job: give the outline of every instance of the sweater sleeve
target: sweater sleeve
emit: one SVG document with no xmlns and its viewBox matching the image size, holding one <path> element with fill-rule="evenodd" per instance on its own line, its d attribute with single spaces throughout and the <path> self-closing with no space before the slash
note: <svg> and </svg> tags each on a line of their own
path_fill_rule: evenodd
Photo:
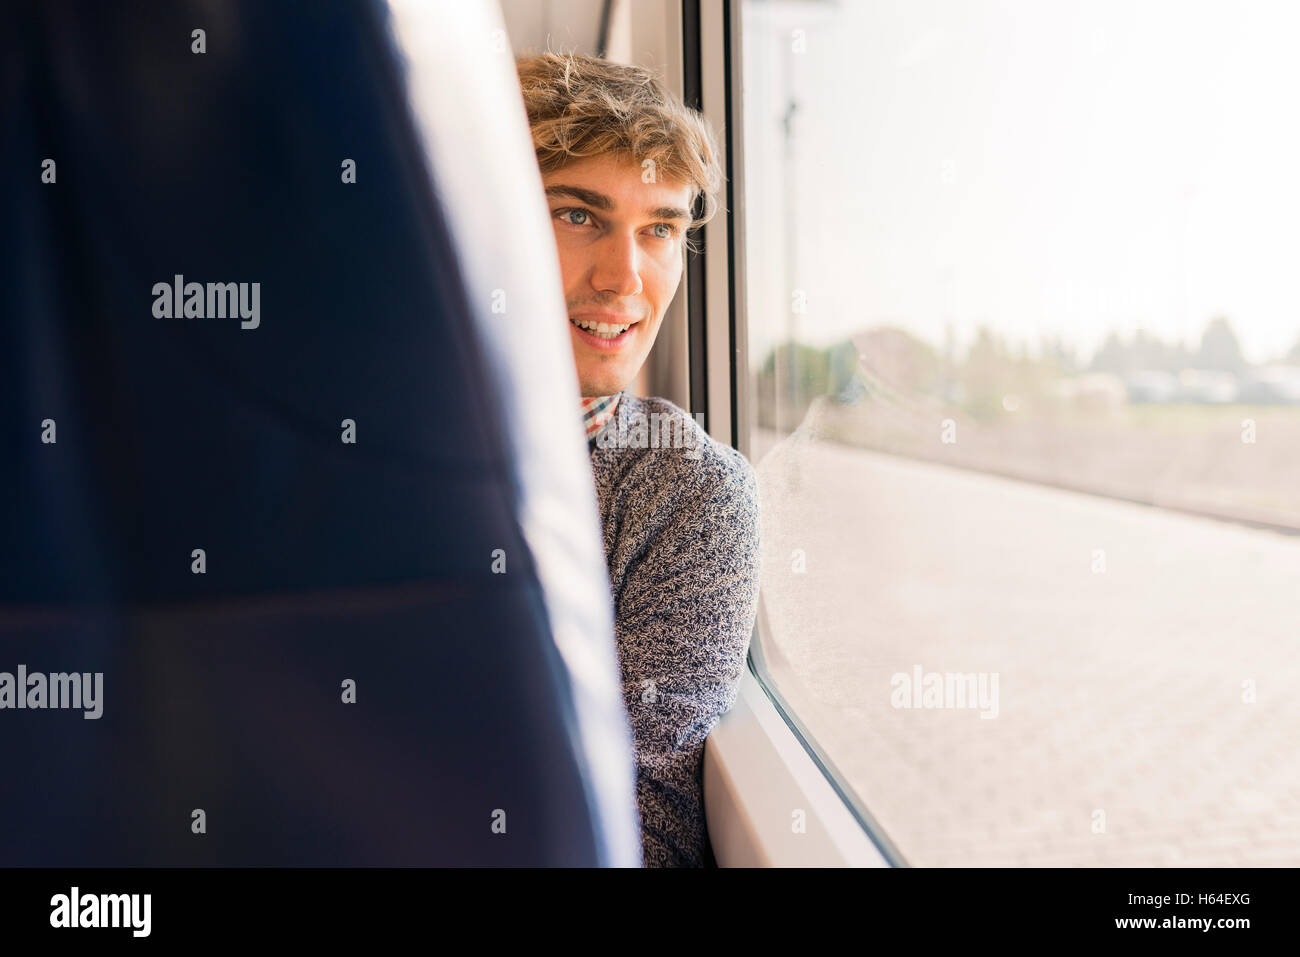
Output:
<svg viewBox="0 0 1300 957">
<path fill-rule="evenodd" d="M 758 597 L 760 520 L 757 481 L 752 467 L 739 453 L 728 448 L 696 462 L 676 457 L 677 474 L 646 520 L 656 526 L 637 562 L 632 562 L 617 600 L 616 626 L 624 689 L 637 749 L 637 795 L 645 866 L 705 866 L 711 859 L 703 807 L 702 766 L 705 739 L 736 698 L 755 617 Z"/>
</svg>

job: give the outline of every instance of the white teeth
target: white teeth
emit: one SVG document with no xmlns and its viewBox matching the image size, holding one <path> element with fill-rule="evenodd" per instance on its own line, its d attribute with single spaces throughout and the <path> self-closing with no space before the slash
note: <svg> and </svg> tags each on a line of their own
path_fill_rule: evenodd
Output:
<svg viewBox="0 0 1300 957">
<path fill-rule="evenodd" d="M 629 328 L 631 324 L 612 324 L 582 320 L 570 319 L 574 324 L 583 329 L 603 338 L 614 338 L 622 334 Z"/>
</svg>

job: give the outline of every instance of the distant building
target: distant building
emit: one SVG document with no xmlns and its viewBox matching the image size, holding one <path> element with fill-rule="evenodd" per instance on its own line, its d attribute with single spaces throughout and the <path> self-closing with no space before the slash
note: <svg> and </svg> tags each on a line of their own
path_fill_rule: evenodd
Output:
<svg viewBox="0 0 1300 957">
<path fill-rule="evenodd" d="M 1256 404 L 1300 404 L 1300 365 L 1273 365 L 1250 370 L 1241 383 L 1238 401 Z"/>
<path fill-rule="evenodd" d="M 1110 373 L 1095 372 L 1057 380 L 1052 387 L 1053 395 L 1058 399 L 1069 403 L 1081 411 L 1094 412 L 1113 412 L 1124 406 L 1128 400 L 1128 394 L 1124 380 Z"/>
<path fill-rule="evenodd" d="M 1179 380 L 1175 375 L 1164 371 L 1147 369 L 1129 373 L 1124 379 L 1128 400 L 1133 403 L 1164 403 L 1178 401 L 1181 392 Z"/>
<path fill-rule="evenodd" d="M 1230 372 L 1204 369 L 1183 369 L 1178 376 L 1178 383 L 1180 388 L 1179 401 L 1194 403 L 1219 404 L 1231 403 L 1237 401 L 1239 389 L 1237 376 Z"/>
</svg>

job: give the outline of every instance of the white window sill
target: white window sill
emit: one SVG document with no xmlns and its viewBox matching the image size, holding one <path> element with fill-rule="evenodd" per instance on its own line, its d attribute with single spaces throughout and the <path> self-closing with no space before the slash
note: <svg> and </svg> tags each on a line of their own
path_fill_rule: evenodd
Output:
<svg viewBox="0 0 1300 957">
<path fill-rule="evenodd" d="M 703 776 L 706 815 L 711 843 L 719 867 L 872 867 L 890 866 L 783 718 L 750 669 L 746 667 L 734 706 L 723 716 L 706 741 Z"/>
</svg>

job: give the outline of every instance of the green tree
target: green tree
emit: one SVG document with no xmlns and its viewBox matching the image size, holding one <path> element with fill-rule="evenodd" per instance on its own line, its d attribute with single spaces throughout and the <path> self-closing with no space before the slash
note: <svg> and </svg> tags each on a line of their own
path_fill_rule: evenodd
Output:
<svg viewBox="0 0 1300 957">
<path fill-rule="evenodd" d="M 1237 337 L 1228 319 L 1223 316 L 1217 316 L 1211 319 L 1202 335 L 1199 350 L 1196 357 L 1197 364 L 1202 368 L 1239 373 L 1245 370 L 1247 364 L 1243 357 Z"/>
</svg>

